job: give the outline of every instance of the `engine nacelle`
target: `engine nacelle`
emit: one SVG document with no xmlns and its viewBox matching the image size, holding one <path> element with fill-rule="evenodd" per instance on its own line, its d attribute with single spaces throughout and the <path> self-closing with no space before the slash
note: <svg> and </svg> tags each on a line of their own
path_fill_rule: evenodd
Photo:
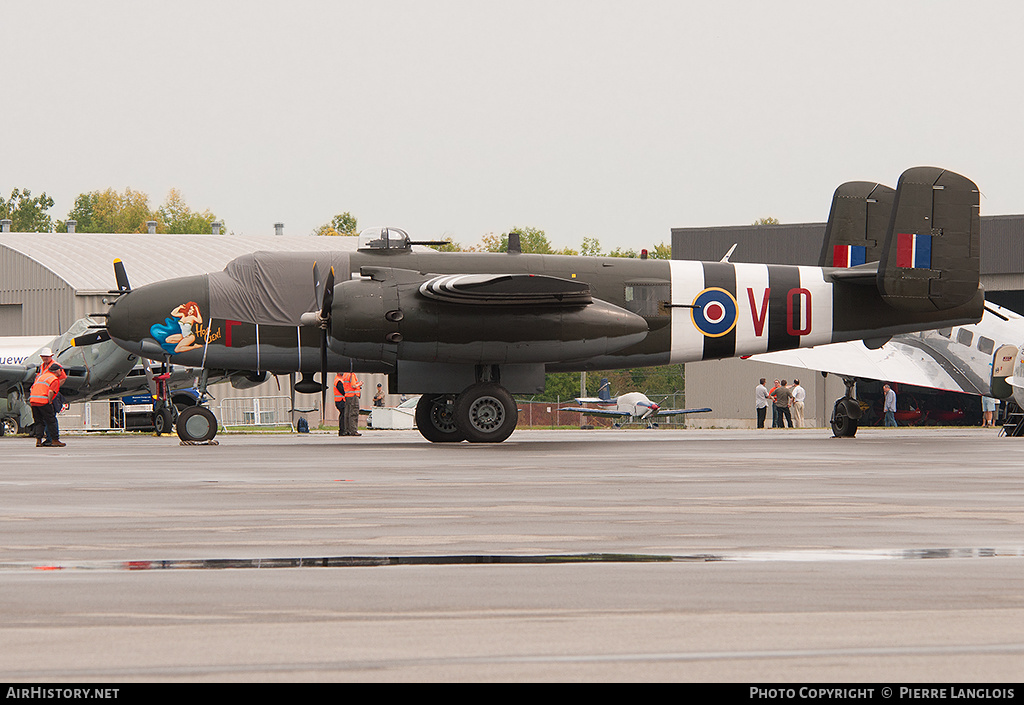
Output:
<svg viewBox="0 0 1024 705">
<path fill-rule="evenodd" d="M 236 389 L 247 389 L 255 387 L 265 382 L 268 377 L 267 371 L 257 372 L 245 371 L 243 372 L 235 372 L 229 376 L 229 380 L 232 386 Z"/>
<path fill-rule="evenodd" d="M 436 276 L 405 270 L 373 268 L 370 279 L 352 280 L 336 285 L 331 317 L 330 348 L 342 355 L 362 359 L 479 364 L 513 364 L 558 362 L 606 355 L 638 343 L 647 336 L 648 325 L 641 316 L 590 296 L 588 284 L 546 276 L 518 275 L 464 275 Z"/>
</svg>

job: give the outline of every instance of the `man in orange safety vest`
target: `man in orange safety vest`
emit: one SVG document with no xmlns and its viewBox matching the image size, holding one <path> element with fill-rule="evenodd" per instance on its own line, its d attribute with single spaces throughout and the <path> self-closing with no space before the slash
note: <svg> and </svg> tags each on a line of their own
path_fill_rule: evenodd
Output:
<svg viewBox="0 0 1024 705">
<path fill-rule="evenodd" d="M 334 387 L 335 403 L 339 411 L 339 436 L 360 436 L 358 425 L 359 409 L 362 385 L 353 372 L 348 372 L 336 375 Z"/>
<path fill-rule="evenodd" d="M 40 368 L 30 389 L 29 400 L 33 415 L 34 422 L 31 435 L 35 437 L 37 446 L 54 447 L 63 447 L 67 445 L 59 440 L 59 428 L 56 415 L 61 410 L 57 405 L 63 405 L 62 397 L 55 402 L 59 394 L 61 385 L 67 376 L 61 366 L 53 360 L 52 350 L 44 347 L 40 352 L 41 361 Z"/>
</svg>

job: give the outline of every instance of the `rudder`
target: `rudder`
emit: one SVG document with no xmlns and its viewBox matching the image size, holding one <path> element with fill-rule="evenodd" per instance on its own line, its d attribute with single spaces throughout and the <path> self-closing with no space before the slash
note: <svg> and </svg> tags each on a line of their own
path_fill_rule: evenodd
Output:
<svg viewBox="0 0 1024 705">
<path fill-rule="evenodd" d="M 842 184 L 835 191 L 819 259 L 819 267 L 849 267 L 879 261 L 885 243 L 896 191 L 890 187 L 874 182 L 853 181 Z"/>
<path fill-rule="evenodd" d="M 914 167 L 902 173 L 896 190 L 888 232 L 882 249 L 877 277 L 878 288 L 884 300 L 893 308 L 909 311 L 948 310 L 967 303 L 976 296 L 979 286 L 980 236 L 979 191 L 973 181 L 953 172 L 934 167 Z"/>
</svg>

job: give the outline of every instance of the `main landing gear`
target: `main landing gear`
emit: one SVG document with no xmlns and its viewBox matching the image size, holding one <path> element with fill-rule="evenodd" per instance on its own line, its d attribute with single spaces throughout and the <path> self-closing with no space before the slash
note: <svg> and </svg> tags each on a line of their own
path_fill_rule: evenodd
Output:
<svg viewBox="0 0 1024 705">
<path fill-rule="evenodd" d="M 416 409 L 416 420 L 419 431 L 427 440 L 435 443 L 468 441 L 474 443 L 498 443 L 508 438 L 515 429 L 518 418 L 518 409 L 510 393 L 495 382 L 477 382 L 458 395 L 448 394 L 425 394 L 421 396 Z"/>
<path fill-rule="evenodd" d="M 831 420 L 831 425 L 835 437 L 854 437 L 857 431 L 862 412 L 859 402 L 854 396 L 853 389 L 856 380 L 852 378 L 843 378 L 846 389 L 846 395 L 835 402 Z"/>
</svg>

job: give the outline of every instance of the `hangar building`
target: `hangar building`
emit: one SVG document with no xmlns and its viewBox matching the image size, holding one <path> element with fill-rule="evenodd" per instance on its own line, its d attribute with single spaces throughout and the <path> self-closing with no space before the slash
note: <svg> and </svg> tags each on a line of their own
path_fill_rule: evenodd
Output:
<svg viewBox="0 0 1024 705">
<path fill-rule="evenodd" d="M 688 417 L 687 424 L 692 427 L 755 427 L 754 391 L 758 378 L 792 380 L 798 377 L 807 392 L 805 419 L 808 426 L 828 425 L 833 403 L 846 392 L 841 379 L 834 375 L 823 378 L 820 373 L 804 369 L 737 359 L 685 364 L 685 399 L 690 406 L 712 406 L 714 412 Z M 822 247 L 826 223 L 785 224 L 672 229 L 671 242 L 673 259 L 717 261 L 736 243 L 736 249 L 730 258 L 732 262 L 771 263 L 797 265 L 817 265 Z M 1024 314 L 1024 215 L 981 216 L 981 280 L 988 300 Z M 981 406 L 976 397 L 971 403 Z"/>
</svg>

